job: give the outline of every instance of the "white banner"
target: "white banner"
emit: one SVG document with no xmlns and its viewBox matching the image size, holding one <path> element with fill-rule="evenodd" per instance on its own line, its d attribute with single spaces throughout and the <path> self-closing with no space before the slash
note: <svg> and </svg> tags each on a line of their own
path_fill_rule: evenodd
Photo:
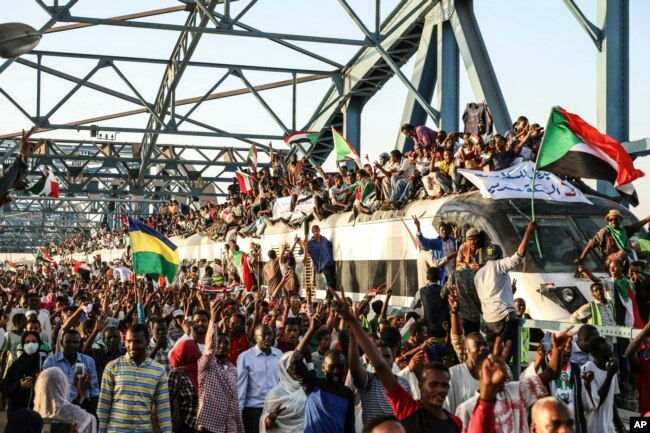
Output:
<svg viewBox="0 0 650 433">
<path fill-rule="evenodd" d="M 280 197 L 275 200 L 273 207 L 272 220 L 285 219 L 289 219 L 291 215 L 291 196 L 285 197 Z"/>
<path fill-rule="evenodd" d="M 291 196 L 285 197 L 277 198 L 273 206 L 273 212 L 272 219 L 273 221 L 283 219 L 290 221 L 298 219 L 313 212 L 314 206 L 314 201 L 312 197 L 304 201 L 297 203 L 292 213 L 291 210 Z"/>
<path fill-rule="evenodd" d="M 484 198 L 498 199 L 531 198 L 533 187 L 532 181 L 534 170 L 534 162 L 528 161 L 504 170 L 493 172 L 462 169 L 457 170 L 477 187 Z M 544 200 L 566 202 L 580 202 L 592 204 L 577 188 L 553 174 L 548 172 L 538 170 L 535 175 L 534 190 L 534 198 Z"/>
</svg>

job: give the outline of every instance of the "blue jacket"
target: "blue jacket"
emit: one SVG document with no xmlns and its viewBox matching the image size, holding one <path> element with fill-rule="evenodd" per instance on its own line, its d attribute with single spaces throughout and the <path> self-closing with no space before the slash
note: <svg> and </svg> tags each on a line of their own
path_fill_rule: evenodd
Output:
<svg viewBox="0 0 650 433">
<path fill-rule="evenodd" d="M 440 237 L 437 237 L 433 239 L 427 238 L 424 237 L 420 231 L 417 235 L 418 242 L 421 248 L 431 251 L 434 260 L 439 260 L 443 258 L 442 241 Z M 444 266 L 439 268 L 439 279 L 438 283 L 442 285 L 444 284 L 446 276 Z M 449 236 L 449 239 L 456 243 L 456 239 L 452 236 Z"/>
</svg>

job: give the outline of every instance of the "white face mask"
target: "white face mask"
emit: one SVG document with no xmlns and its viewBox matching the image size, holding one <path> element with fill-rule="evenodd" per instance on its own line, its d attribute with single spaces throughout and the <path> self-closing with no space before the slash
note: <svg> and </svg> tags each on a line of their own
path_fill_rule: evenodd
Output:
<svg viewBox="0 0 650 433">
<path fill-rule="evenodd" d="M 23 350 L 27 355 L 31 355 L 37 352 L 39 348 L 39 344 L 36 342 L 29 342 L 31 343 L 27 343 L 23 346 Z"/>
</svg>

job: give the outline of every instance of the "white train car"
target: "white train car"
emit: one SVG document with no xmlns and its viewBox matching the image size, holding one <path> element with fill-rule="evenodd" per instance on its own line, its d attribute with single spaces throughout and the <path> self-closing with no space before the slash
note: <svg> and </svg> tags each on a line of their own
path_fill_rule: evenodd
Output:
<svg viewBox="0 0 650 433">
<path fill-rule="evenodd" d="M 321 228 L 321 234 L 333 242 L 338 282 L 353 299 L 361 299 L 369 287 L 375 287 L 382 283 L 392 284 L 394 296 L 391 304 L 398 306 L 408 306 L 418 286 L 416 264 L 418 252 L 402 219 L 416 236 L 412 216 L 419 217 L 424 237 L 437 237 L 435 225 L 440 221 L 458 224 L 462 232 L 469 227 L 480 229 L 484 244 L 491 242 L 501 245 L 506 255 L 513 254 L 518 246 L 530 213 L 530 200 L 517 199 L 496 201 L 482 198 L 478 192 L 435 200 L 422 200 L 411 202 L 400 210 L 378 211 L 371 215 L 360 214 L 355 217 L 352 212 L 333 215 L 323 221 L 306 223 L 296 229 L 281 223 L 269 225 L 260 239 L 252 239 L 261 245 L 264 260 L 269 249 L 279 249 L 283 243 L 292 244 L 296 235 L 309 239 L 311 225 L 318 224 Z M 529 246 L 524 265 L 510 276 L 517 279 L 517 296 L 525 299 L 532 318 L 550 320 L 568 320 L 568 315 L 590 299 L 589 280 L 576 278 L 573 260 L 579 255 L 589 239 L 605 224 L 604 215 L 613 207 L 625 215 L 624 225 L 638 221 L 630 211 L 611 201 L 589 195 L 593 204 L 548 202 L 536 200 L 538 231 L 543 257 L 539 255 L 533 239 Z M 178 246 L 181 259 L 191 261 L 220 257 L 224 245 L 199 235 L 172 239 Z M 593 251 L 586 259 L 585 266 L 595 271 L 605 269 Z M 123 250 L 97 251 L 105 261 L 123 256 Z M 241 249 L 247 252 L 249 240 L 238 238 Z M 324 292 L 320 289 L 316 295 L 324 298 Z"/>
</svg>

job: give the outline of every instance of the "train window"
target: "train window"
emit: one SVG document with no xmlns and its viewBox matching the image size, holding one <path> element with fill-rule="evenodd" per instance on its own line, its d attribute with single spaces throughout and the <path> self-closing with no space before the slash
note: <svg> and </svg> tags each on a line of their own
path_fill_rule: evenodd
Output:
<svg viewBox="0 0 650 433">
<path fill-rule="evenodd" d="M 543 257 L 540 257 L 535 238 L 532 237 L 527 249 L 541 272 L 575 272 L 576 268 L 574 261 L 581 253 L 585 245 L 585 240 L 583 235 L 572 222 L 570 218 L 564 217 L 542 217 L 537 219 L 538 225 L 538 237 Z M 518 239 L 520 239 L 529 220 L 520 216 L 511 216 L 510 220 L 516 228 L 518 235 Z M 598 269 L 599 265 L 591 254 L 584 264 L 590 269 Z"/>
</svg>

